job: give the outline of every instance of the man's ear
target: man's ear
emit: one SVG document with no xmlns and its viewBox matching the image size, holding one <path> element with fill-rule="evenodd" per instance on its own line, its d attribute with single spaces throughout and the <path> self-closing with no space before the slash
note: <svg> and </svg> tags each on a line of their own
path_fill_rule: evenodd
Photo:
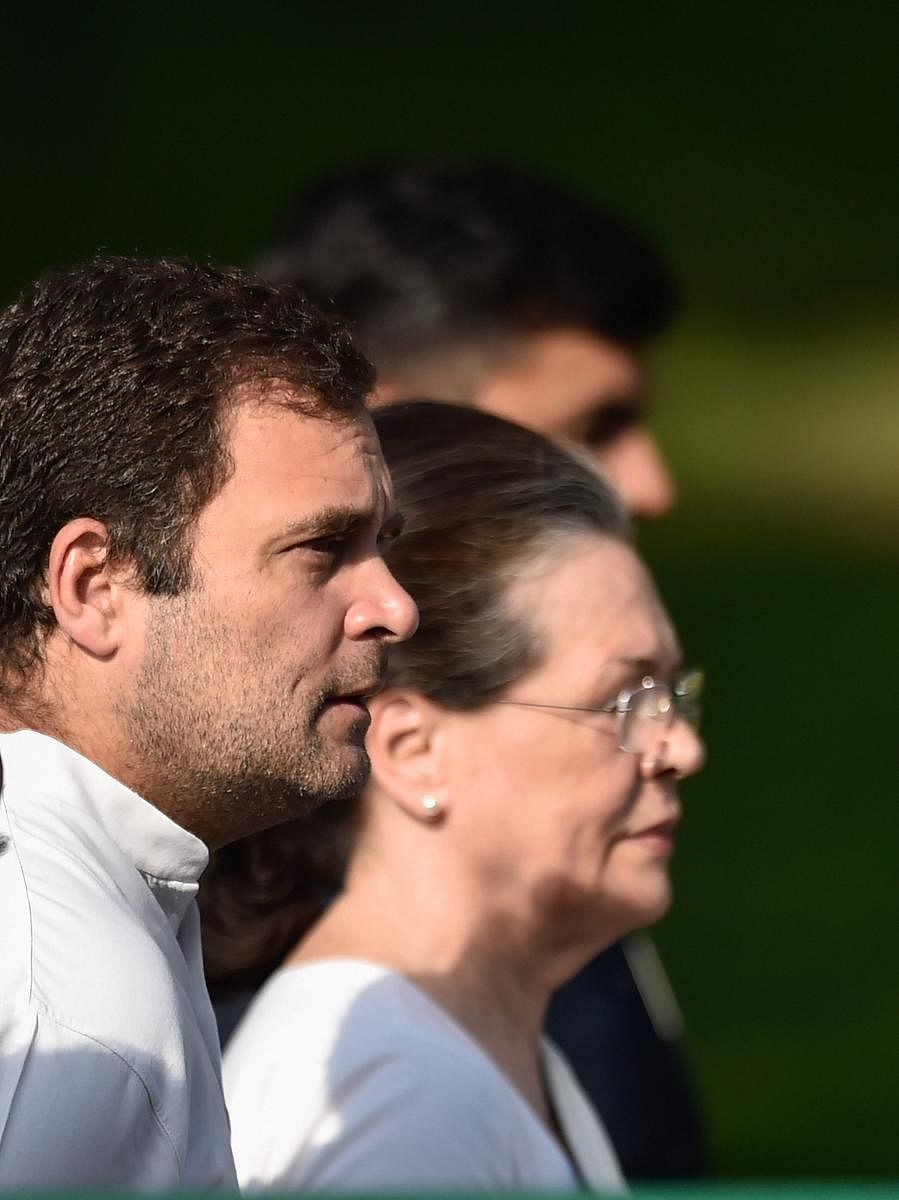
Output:
<svg viewBox="0 0 899 1200">
<path fill-rule="evenodd" d="M 380 693 L 368 702 L 372 720 L 366 743 L 372 766 L 372 777 L 377 786 L 408 814 L 420 820 L 433 821 L 436 815 L 445 815 L 447 804 L 447 789 L 444 775 L 447 730 L 446 711 L 415 691 L 397 688 Z"/>
<path fill-rule="evenodd" d="M 59 628 L 75 644 L 96 657 L 105 658 L 115 652 L 119 645 L 123 591 L 120 571 L 112 570 L 108 555 L 109 541 L 107 528 L 103 523 L 91 518 L 82 517 L 70 521 L 59 530 L 51 545 L 47 578 L 47 599 L 54 611 Z"/>
</svg>

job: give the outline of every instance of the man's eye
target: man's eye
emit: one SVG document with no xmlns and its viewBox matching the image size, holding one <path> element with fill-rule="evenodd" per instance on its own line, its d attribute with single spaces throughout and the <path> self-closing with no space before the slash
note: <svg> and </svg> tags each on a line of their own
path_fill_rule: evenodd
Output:
<svg viewBox="0 0 899 1200">
<path fill-rule="evenodd" d="M 640 411 L 634 405 L 625 403 L 614 403 L 605 406 L 594 415 L 585 434 L 585 440 L 588 445 L 595 447 L 602 446 L 610 443 L 623 432 L 637 424 L 640 419 Z"/>
<path fill-rule="evenodd" d="M 340 560 L 346 552 L 347 539 L 342 536 L 327 536 L 314 539 L 303 543 L 299 548 L 311 551 L 334 560 Z"/>
</svg>

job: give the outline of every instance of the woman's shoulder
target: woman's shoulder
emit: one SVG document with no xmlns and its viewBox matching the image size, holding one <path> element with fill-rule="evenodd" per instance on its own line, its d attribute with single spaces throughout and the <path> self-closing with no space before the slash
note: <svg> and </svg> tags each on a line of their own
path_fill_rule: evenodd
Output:
<svg viewBox="0 0 899 1200">
<path fill-rule="evenodd" d="M 448 1086 L 473 1074 L 487 1076 L 480 1084 L 489 1088 L 492 1075 L 482 1053 L 446 1013 L 406 977 L 379 964 L 353 959 L 327 959 L 278 970 L 258 994 L 232 1038 L 225 1055 L 226 1069 L 232 1074 L 236 1064 L 266 1061 L 283 1069 L 292 1060 L 302 1060 L 308 1079 L 312 1063 L 326 1063 L 330 1079 L 356 1073 L 362 1065 L 392 1065 L 398 1075 L 404 1065 L 417 1074 L 424 1058 L 432 1080 L 436 1071 Z"/>
<path fill-rule="evenodd" d="M 270 981 L 232 1040 L 225 1055 L 225 1089 L 232 1122 L 235 1156 L 242 1186 L 349 1187 L 358 1182 L 387 1187 L 400 1182 L 446 1187 L 461 1176 L 468 1186 L 497 1184 L 508 1170 L 511 1105 L 508 1085 L 460 1029 L 405 977 L 372 964 L 333 960 L 285 969 Z"/>
</svg>

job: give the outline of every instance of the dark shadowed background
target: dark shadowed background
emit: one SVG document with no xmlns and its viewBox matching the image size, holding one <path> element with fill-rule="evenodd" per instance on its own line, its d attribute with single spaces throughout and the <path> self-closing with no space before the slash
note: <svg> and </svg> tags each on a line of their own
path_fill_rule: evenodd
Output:
<svg viewBox="0 0 899 1200">
<path fill-rule="evenodd" d="M 362 157 L 438 152 L 483 153 L 537 166 L 629 215 L 664 246 L 685 287 L 685 319 L 653 359 L 657 424 L 682 485 L 678 513 L 642 537 L 691 654 L 707 666 L 709 767 L 686 791 L 687 818 L 676 863 L 678 903 L 658 936 L 688 1019 L 688 1049 L 705 1104 L 715 1165 L 722 1175 L 899 1175 L 899 990 L 896 785 L 897 444 L 899 214 L 899 7 L 889 3 L 622 5 L 571 2 L 538 8 L 505 3 L 223 3 L 185 6 L 107 4 L 7 9 L 0 19 L 0 297 L 4 302 L 45 265 L 79 260 L 96 250 L 178 253 L 249 262 L 290 187 L 326 168 Z"/>
</svg>

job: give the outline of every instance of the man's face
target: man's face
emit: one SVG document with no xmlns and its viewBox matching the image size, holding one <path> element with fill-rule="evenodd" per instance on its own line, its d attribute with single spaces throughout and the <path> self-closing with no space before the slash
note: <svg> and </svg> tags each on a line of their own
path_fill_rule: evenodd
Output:
<svg viewBox="0 0 899 1200">
<path fill-rule="evenodd" d="M 161 786 L 179 788 L 189 799 L 192 829 L 214 845 L 293 816 L 314 804 L 359 790 L 369 774 L 363 739 L 370 720 L 364 699 L 381 685 L 386 644 L 409 637 L 418 623 L 415 605 L 386 569 L 378 545 L 395 526 L 390 481 L 369 416 L 329 419 L 301 416 L 278 404 L 247 402 L 237 406 L 230 424 L 233 472 L 223 488 L 200 514 L 193 537 L 194 585 L 176 598 L 147 597 L 138 688 L 126 695 L 124 714 L 149 795 Z"/>
<path fill-rule="evenodd" d="M 473 398 L 478 407 L 530 427 L 557 440 L 571 442 L 590 452 L 631 512 L 640 517 L 653 518 L 664 515 L 674 503 L 674 484 L 653 438 L 643 423 L 642 371 L 634 353 L 585 330 L 563 328 L 539 332 L 521 340 L 518 352 L 484 372 Z"/>
</svg>

